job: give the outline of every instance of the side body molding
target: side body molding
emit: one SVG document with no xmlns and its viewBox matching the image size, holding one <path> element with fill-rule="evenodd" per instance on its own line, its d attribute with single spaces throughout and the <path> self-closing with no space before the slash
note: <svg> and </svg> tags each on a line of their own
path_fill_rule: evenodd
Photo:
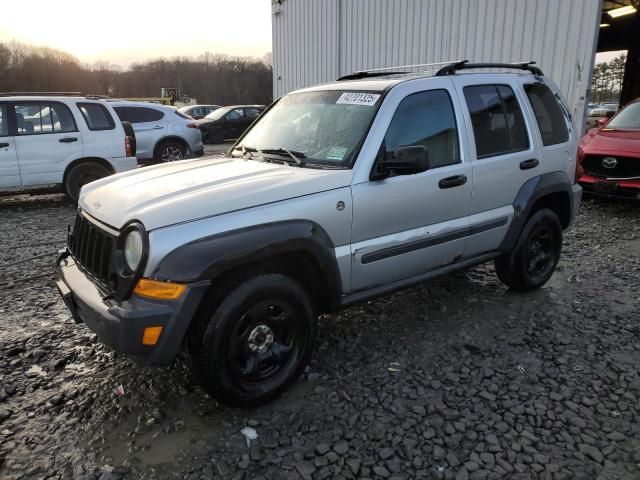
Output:
<svg viewBox="0 0 640 480">
<path fill-rule="evenodd" d="M 205 280 L 213 280 L 221 274 L 235 267 L 256 261 L 269 259 L 281 254 L 292 253 L 303 253 L 311 256 L 331 291 L 329 292 L 332 303 L 337 304 L 342 293 L 341 277 L 335 255 L 334 244 L 321 226 L 309 220 L 290 220 L 258 225 L 222 233 L 202 238 L 179 247 L 167 254 L 159 263 L 153 273 L 154 278 L 183 282 L 193 282 Z"/>
<path fill-rule="evenodd" d="M 514 212 L 511 224 L 499 248 L 501 250 L 506 251 L 510 250 L 514 247 L 520 233 L 536 201 L 547 195 L 557 193 L 565 193 L 569 202 L 571 203 L 571 220 L 575 216 L 576 208 L 571 182 L 565 172 L 556 171 L 547 173 L 541 175 L 530 179 L 522 185 L 513 203 Z"/>
</svg>

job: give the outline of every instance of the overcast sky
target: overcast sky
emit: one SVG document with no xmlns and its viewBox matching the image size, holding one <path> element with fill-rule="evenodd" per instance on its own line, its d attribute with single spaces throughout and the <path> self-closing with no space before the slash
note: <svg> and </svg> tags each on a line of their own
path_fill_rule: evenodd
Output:
<svg viewBox="0 0 640 480">
<path fill-rule="evenodd" d="M 177 55 L 198 56 L 206 51 L 233 55 L 261 57 L 271 50 L 271 0 L 36 0 L 20 1 L 0 0 L 0 41 L 17 41 L 30 44 L 48 46 L 69 52 L 85 63 L 103 60 L 126 67 L 134 62 L 161 56 L 167 57 Z"/>
</svg>

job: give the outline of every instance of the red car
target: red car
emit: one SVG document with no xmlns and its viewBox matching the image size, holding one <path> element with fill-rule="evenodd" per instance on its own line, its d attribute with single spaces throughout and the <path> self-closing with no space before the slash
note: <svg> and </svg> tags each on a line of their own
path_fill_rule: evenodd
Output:
<svg viewBox="0 0 640 480">
<path fill-rule="evenodd" d="M 599 128 L 593 128 L 582 138 L 578 150 L 577 178 L 585 193 L 636 199 L 640 199 L 640 98 L 627 105 L 611 119 L 604 118 L 599 120 Z"/>
</svg>

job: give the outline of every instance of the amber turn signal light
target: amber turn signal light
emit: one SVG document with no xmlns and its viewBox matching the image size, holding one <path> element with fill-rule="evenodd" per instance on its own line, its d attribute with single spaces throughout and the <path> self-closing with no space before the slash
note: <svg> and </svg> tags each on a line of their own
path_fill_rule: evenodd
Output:
<svg viewBox="0 0 640 480">
<path fill-rule="evenodd" d="M 163 329 L 163 326 L 155 326 L 151 327 L 146 327 L 143 332 L 142 345 L 156 345 Z"/>
<path fill-rule="evenodd" d="M 144 297 L 165 300 L 177 300 L 182 296 L 186 289 L 186 285 L 176 283 L 153 280 L 144 278 L 141 278 L 137 283 L 134 289 L 134 294 Z"/>
</svg>

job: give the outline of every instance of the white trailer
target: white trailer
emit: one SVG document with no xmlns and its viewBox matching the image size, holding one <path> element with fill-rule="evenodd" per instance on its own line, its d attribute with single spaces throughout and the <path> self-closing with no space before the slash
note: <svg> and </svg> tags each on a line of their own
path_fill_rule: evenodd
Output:
<svg viewBox="0 0 640 480">
<path fill-rule="evenodd" d="M 533 60 L 559 87 L 567 99 L 575 118 L 583 118 L 595 53 L 602 7 L 601 0 L 272 0 L 274 98 L 301 87 L 334 80 L 343 75 L 357 71 L 396 66 L 465 60 L 473 62 L 520 62 Z"/>
</svg>

